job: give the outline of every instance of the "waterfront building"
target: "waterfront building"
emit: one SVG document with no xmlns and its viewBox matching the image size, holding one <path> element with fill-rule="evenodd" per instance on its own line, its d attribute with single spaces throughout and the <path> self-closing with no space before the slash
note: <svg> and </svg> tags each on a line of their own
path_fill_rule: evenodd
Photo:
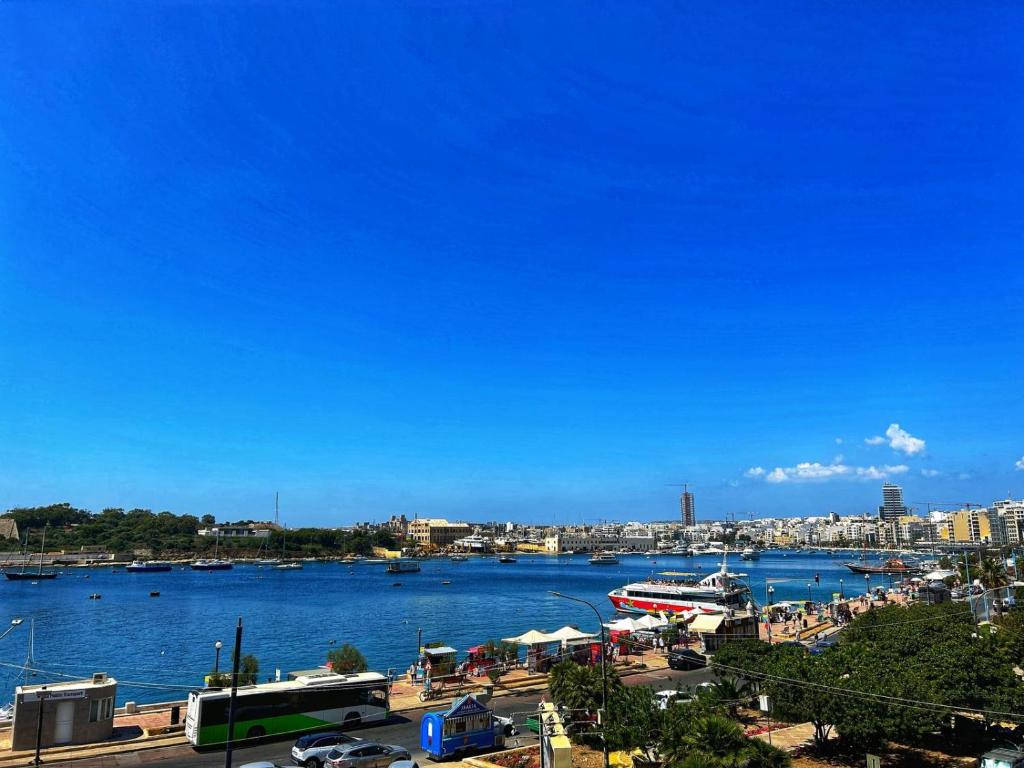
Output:
<svg viewBox="0 0 1024 768">
<path fill-rule="evenodd" d="M 17 524 L 15 520 L 10 518 L 0 518 L 0 540 L 17 540 L 20 538 Z"/>
<path fill-rule="evenodd" d="M 268 538 L 275 527 L 273 523 L 258 523 L 246 525 L 223 525 L 199 529 L 196 534 L 205 537 L 210 536 L 224 538 Z"/>
<path fill-rule="evenodd" d="M 879 518 L 886 521 L 894 521 L 907 514 L 908 510 L 903 501 L 903 494 L 901 486 L 890 483 L 883 483 L 882 490 L 883 504 L 878 507 Z"/>
<path fill-rule="evenodd" d="M 17 686 L 15 694 L 15 705 L 10 748 L 16 750 L 32 750 L 38 741 L 43 748 L 72 743 L 82 744 L 109 740 L 112 734 L 117 682 L 103 673 L 95 673 L 91 679 L 63 681 L 49 684 Z"/>
<path fill-rule="evenodd" d="M 991 541 L 991 532 L 987 510 L 981 509 L 965 509 L 948 513 L 939 528 L 939 535 L 941 539 L 951 543 L 986 543 Z"/>
<path fill-rule="evenodd" d="M 456 540 L 469 536 L 473 532 L 471 527 L 465 523 L 452 523 L 445 519 L 429 518 L 417 518 L 409 523 L 408 536 L 419 545 L 426 548 L 435 548 L 453 545 Z"/>
<path fill-rule="evenodd" d="M 684 490 L 680 496 L 680 507 L 681 519 L 685 528 L 693 527 L 696 523 L 695 515 L 694 498 L 693 493 L 688 491 L 685 485 Z"/>
<path fill-rule="evenodd" d="M 474 533 L 470 535 L 453 541 L 454 546 L 460 549 L 472 552 L 485 552 L 490 550 L 492 545 L 492 541 L 477 533 Z"/>
</svg>

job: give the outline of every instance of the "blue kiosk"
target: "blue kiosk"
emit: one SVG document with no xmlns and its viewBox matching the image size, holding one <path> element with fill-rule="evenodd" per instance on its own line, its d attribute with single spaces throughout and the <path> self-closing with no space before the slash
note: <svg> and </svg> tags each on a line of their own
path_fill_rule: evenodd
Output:
<svg viewBox="0 0 1024 768">
<path fill-rule="evenodd" d="M 470 694 L 455 700 L 447 711 L 429 712 L 424 714 L 421 721 L 421 748 L 435 761 L 455 757 L 460 759 L 474 752 L 488 750 L 505 745 L 502 726 L 495 721 L 492 710 L 479 702 Z"/>
</svg>

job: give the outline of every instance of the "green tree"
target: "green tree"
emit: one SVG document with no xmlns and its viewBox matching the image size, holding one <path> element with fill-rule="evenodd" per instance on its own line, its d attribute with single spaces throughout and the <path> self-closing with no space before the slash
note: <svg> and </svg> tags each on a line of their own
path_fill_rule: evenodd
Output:
<svg viewBox="0 0 1024 768">
<path fill-rule="evenodd" d="M 645 686 L 617 686 L 609 701 L 608 712 L 602 728 L 609 750 L 641 750 L 642 755 L 633 762 L 653 764 L 658 762 L 657 748 L 662 726 L 662 713 L 654 698 L 653 691 Z"/>
<path fill-rule="evenodd" d="M 252 685 L 257 683 L 259 668 L 258 660 L 254 655 L 248 654 L 241 658 L 239 671 L 238 682 L 239 685 Z"/>
<path fill-rule="evenodd" d="M 368 669 L 367 661 L 361 652 L 352 645 L 346 643 L 330 651 L 328 655 L 328 659 L 334 672 L 341 674 L 364 672 Z"/>
</svg>

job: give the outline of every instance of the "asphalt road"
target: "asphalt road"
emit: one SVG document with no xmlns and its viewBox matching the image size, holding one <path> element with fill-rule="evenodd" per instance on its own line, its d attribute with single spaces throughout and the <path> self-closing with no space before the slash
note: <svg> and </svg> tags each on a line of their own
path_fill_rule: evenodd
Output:
<svg viewBox="0 0 1024 768">
<path fill-rule="evenodd" d="M 45 763 L 52 766 L 72 765 L 76 768 L 111 768 L 155 764 L 172 768 L 212 768 L 226 764 L 224 751 L 197 751 L 189 747 L 174 747 L 165 749 L 154 749 L 68 763 Z M 395 715 L 386 723 L 349 730 L 350 734 L 384 743 L 405 746 L 420 765 L 429 765 L 424 753 L 419 749 L 419 712 L 412 712 L 407 716 Z M 494 710 L 498 715 L 513 716 L 522 733 L 508 740 L 507 747 L 524 746 L 536 742 L 537 737 L 523 726 L 527 714 L 536 711 L 537 706 L 545 692 L 528 692 L 497 697 L 491 702 Z M 655 690 L 691 686 L 713 679 L 709 669 L 684 672 L 660 669 L 648 673 L 629 676 L 623 680 L 628 685 L 648 685 Z M 294 738 L 268 741 L 234 750 L 232 765 L 238 767 L 250 762 L 270 761 L 283 766 L 291 765 L 290 751 Z"/>
</svg>

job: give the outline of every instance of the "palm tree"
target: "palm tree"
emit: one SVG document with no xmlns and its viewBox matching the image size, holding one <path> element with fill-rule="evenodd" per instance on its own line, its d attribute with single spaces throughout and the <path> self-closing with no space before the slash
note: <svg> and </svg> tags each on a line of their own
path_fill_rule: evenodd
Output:
<svg viewBox="0 0 1024 768">
<path fill-rule="evenodd" d="M 782 750 L 769 744 L 761 739 L 750 738 L 744 750 L 744 768 L 790 768 L 792 760 L 789 754 Z"/>
<path fill-rule="evenodd" d="M 735 717 L 740 703 L 753 695 L 753 687 L 749 681 L 742 681 L 734 676 L 721 677 L 708 691 L 717 705 L 726 705 L 731 716 Z"/>
<path fill-rule="evenodd" d="M 683 739 L 689 753 L 694 753 L 718 762 L 722 766 L 742 766 L 740 754 L 746 745 L 746 740 L 739 724 L 721 715 L 709 714 L 695 719 L 688 734 Z"/>
<path fill-rule="evenodd" d="M 988 556 L 982 559 L 978 569 L 978 577 L 985 588 L 989 589 L 1006 585 L 1008 582 L 1005 566 L 1001 560 Z"/>
</svg>

